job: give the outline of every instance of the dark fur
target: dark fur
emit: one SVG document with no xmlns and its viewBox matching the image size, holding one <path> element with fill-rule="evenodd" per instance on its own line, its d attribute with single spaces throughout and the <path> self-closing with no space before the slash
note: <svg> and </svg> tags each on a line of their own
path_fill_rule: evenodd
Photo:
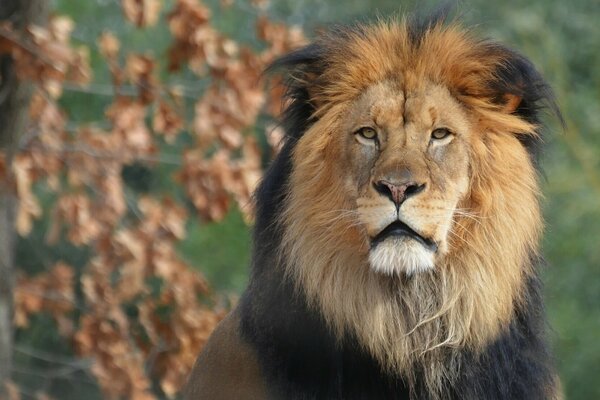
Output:
<svg viewBox="0 0 600 400">
<path fill-rule="evenodd" d="M 336 340 L 318 311 L 309 307 L 305 298 L 284 275 L 284 266 L 279 264 L 278 251 L 283 230 L 279 223 L 291 168 L 291 154 L 296 142 L 310 125 L 314 109 L 310 102 L 308 89 L 296 79 L 288 78 L 288 96 L 292 101 L 284 114 L 283 125 L 287 135 L 284 147 L 267 172 L 256 194 L 257 212 L 252 269 L 249 285 L 240 302 L 241 336 L 256 349 L 272 399 L 430 399 L 427 388 L 419 384 L 409 388 L 401 377 L 383 371 L 375 360 L 363 350 L 354 337 L 346 337 L 340 342 Z M 479 356 L 465 351 L 462 358 L 459 380 L 447 383 L 444 399 L 545 399 L 553 379 L 552 363 L 544 338 L 545 327 L 539 280 L 532 279 L 526 284 L 525 301 L 516 311 L 516 316 L 503 334 Z M 511 93 L 523 98 L 515 112 L 529 121 L 538 123 L 540 105 L 547 104 L 557 112 L 551 91 L 530 63 L 523 57 L 503 47 L 492 45 L 490 51 L 508 52 L 510 61 L 497 73 L 498 79 L 490 84 L 490 89 L 497 91 L 499 103 L 504 93 Z M 316 43 L 283 57 L 271 67 L 276 70 L 284 69 L 291 76 L 319 73 L 325 67 L 325 49 Z M 521 141 L 534 160 L 538 159 L 541 139 L 527 136 Z M 413 23 L 412 36 L 417 42 L 424 31 L 438 20 Z M 343 30 L 336 30 L 337 34 L 343 35 Z"/>
</svg>

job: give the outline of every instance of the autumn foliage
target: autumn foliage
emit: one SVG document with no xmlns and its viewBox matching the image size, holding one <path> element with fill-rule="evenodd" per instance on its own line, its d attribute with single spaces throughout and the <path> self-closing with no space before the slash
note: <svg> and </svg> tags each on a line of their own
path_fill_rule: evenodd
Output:
<svg viewBox="0 0 600 400">
<path fill-rule="evenodd" d="M 304 42 L 302 31 L 271 22 L 257 9 L 256 37 L 264 43 L 260 51 L 244 46 L 219 32 L 212 24 L 211 10 L 197 0 L 176 0 L 171 10 L 162 10 L 159 0 L 122 0 L 123 17 L 136 27 L 167 23 L 173 39 L 167 55 L 131 54 L 113 33 L 106 31 L 96 43 L 110 71 L 114 96 L 105 111 L 105 125 L 73 125 L 68 111 L 59 105 L 66 84 L 86 86 L 94 82 L 89 64 L 89 49 L 72 45 L 70 37 L 75 23 L 63 16 L 54 16 L 45 27 L 29 26 L 27 40 L 17 37 L 10 24 L 0 25 L 0 52 L 12 55 L 20 78 L 36 85 L 29 107 L 29 120 L 13 159 L 0 162 L 1 178 L 12 182 L 18 197 L 17 233 L 28 236 L 40 218 L 51 218 L 44 238 L 50 245 L 64 239 L 76 246 L 89 248 L 91 255 L 85 265 L 70 265 L 61 261 L 38 275 L 19 274 L 15 294 L 14 325 L 26 330 L 33 314 L 44 312 L 52 316 L 61 335 L 67 339 L 78 356 L 92 359 L 91 371 L 106 398 L 147 399 L 176 396 L 198 353 L 227 308 L 214 306 L 214 296 L 204 278 L 177 254 L 175 244 L 186 237 L 186 221 L 194 217 L 205 221 L 222 219 L 234 203 L 240 208 L 249 222 L 252 217 L 251 194 L 261 174 L 265 152 L 277 151 L 278 131 L 275 127 L 256 134 L 250 133 L 260 115 L 278 113 L 281 97 L 260 77 L 264 67 L 275 57 Z M 155 169 L 163 163 L 176 164 L 178 171 L 172 177 L 186 195 L 186 202 L 166 194 L 138 193 L 125 187 L 122 175 L 124 167 L 137 163 Z M 209 83 L 194 101 L 183 96 L 181 87 L 160 79 L 159 69 L 174 73 L 187 68 Z M 193 144 L 183 147 L 176 142 L 183 131 L 193 136 Z M 38 194 L 40 186 L 55 194 L 50 201 L 41 201 Z M 259 147 L 259 135 L 266 135 L 272 149 Z M 186 104 L 193 101 L 193 116 L 186 115 Z"/>
</svg>

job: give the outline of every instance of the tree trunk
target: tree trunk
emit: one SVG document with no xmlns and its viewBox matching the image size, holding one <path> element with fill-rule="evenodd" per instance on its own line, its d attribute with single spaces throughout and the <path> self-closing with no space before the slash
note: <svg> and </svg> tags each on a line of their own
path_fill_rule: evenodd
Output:
<svg viewBox="0 0 600 400">
<path fill-rule="evenodd" d="M 10 380 L 12 365 L 13 337 L 13 306 L 15 246 L 16 233 L 15 228 L 16 198 L 11 171 L 12 159 L 16 150 L 19 138 L 22 134 L 26 123 L 28 108 L 32 89 L 30 83 L 17 81 L 13 62 L 10 55 L 1 55 L 0 60 L 0 153 L 4 154 L 6 169 L 5 179 L 0 179 L 0 398 L 4 397 L 5 384 Z M 21 35 L 29 24 L 45 25 L 47 18 L 47 6 L 48 0 L 0 0 L 0 23 L 10 21 Z"/>
</svg>

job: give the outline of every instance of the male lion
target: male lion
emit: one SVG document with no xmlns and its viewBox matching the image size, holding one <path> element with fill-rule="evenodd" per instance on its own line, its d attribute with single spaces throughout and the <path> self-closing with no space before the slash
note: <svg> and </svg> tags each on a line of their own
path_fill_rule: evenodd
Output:
<svg viewBox="0 0 600 400">
<path fill-rule="evenodd" d="M 287 135 L 285 143 L 256 193 L 257 213 L 252 270 L 249 285 L 236 309 L 219 325 L 196 363 L 186 390 L 188 399 L 559 399 L 558 383 L 544 337 L 545 324 L 538 277 L 538 244 L 542 227 L 536 161 L 540 138 L 539 109 L 544 104 L 559 114 L 549 88 L 528 60 L 500 44 L 478 39 L 455 23 L 445 24 L 440 18 L 421 22 L 406 20 L 334 29 L 311 44 L 280 59 L 272 68 L 287 73 L 288 104 L 282 121 Z"/>
</svg>

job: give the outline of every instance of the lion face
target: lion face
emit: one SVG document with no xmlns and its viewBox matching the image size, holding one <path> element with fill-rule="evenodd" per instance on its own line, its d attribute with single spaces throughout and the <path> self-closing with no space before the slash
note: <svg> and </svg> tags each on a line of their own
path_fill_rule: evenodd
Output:
<svg viewBox="0 0 600 400">
<path fill-rule="evenodd" d="M 351 105 L 341 119 L 340 130 L 332 140 L 338 140 L 342 155 L 340 162 L 352 167 L 344 169 L 346 189 L 354 200 L 358 219 L 369 244 L 368 256 L 370 267 L 385 274 L 402 273 L 410 274 L 434 268 L 437 259 L 447 253 L 453 218 L 457 206 L 468 190 L 470 125 L 466 113 L 445 87 L 428 83 L 415 91 L 405 92 L 395 83 L 387 81 L 372 85 Z"/>
</svg>

